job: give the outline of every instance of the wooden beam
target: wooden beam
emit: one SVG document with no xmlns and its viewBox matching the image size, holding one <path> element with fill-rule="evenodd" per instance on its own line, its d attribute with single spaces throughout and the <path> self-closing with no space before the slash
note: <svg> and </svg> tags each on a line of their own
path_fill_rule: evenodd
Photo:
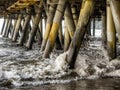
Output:
<svg viewBox="0 0 120 90">
<path fill-rule="evenodd" d="M 12 40 L 14 43 L 16 41 L 19 33 L 21 23 L 22 19 L 22 14 L 19 14 L 18 19 L 16 23 L 15 29 Z"/>
<path fill-rule="evenodd" d="M 55 15 L 56 7 L 57 5 L 52 4 L 51 6 L 50 4 L 48 16 L 46 27 L 46 28 L 43 38 L 42 44 L 41 47 L 41 51 L 44 51 L 46 45 L 49 35 L 52 25 L 54 16 Z"/>
<path fill-rule="evenodd" d="M 55 43 L 59 28 L 60 24 L 62 20 L 62 18 L 64 14 L 65 9 L 67 1 L 68 0 L 59 0 L 56 13 L 55 14 L 52 26 L 51 31 L 49 35 L 49 36 L 46 47 L 44 53 L 43 57 L 45 58 L 49 57 L 49 55 L 52 51 L 54 47 Z"/>
<path fill-rule="evenodd" d="M 85 32 L 86 32 L 85 26 L 87 25 L 92 13 L 94 10 L 95 2 L 97 1 L 93 0 L 86 0 L 85 3 L 83 1 L 84 5 L 85 6 L 82 6 L 80 13 L 80 14 L 77 26 L 76 27 L 75 33 L 70 45 L 69 49 L 68 50 L 67 60 L 69 63 L 70 68 L 74 68 L 75 62 L 76 62 L 76 58 L 78 54 L 79 50 L 83 40 Z"/>
<path fill-rule="evenodd" d="M 20 39 L 19 40 L 18 45 L 23 46 L 23 44 L 25 40 L 25 36 L 28 29 L 29 24 L 31 17 L 31 15 L 27 15 L 25 18 L 25 21 L 22 32 L 21 33 Z"/>
<path fill-rule="evenodd" d="M 110 0 L 110 5 L 112 13 L 113 18 L 115 25 L 116 31 L 118 35 L 117 36 L 120 44 L 120 0 Z"/>
<path fill-rule="evenodd" d="M 112 14 L 110 6 L 108 5 L 107 7 L 107 47 L 108 55 L 110 60 L 116 58 L 116 38 L 115 27 Z M 109 3 L 110 0 L 107 0 L 107 4 L 110 4 Z"/>
</svg>

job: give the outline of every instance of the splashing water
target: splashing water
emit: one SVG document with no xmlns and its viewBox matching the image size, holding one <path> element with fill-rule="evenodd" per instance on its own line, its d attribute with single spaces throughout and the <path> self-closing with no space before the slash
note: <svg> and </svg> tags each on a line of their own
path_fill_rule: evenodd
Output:
<svg viewBox="0 0 120 90">
<path fill-rule="evenodd" d="M 77 58 L 74 70 L 70 70 L 67 62 L 66 61 L 67 52 L 63 52 L 65 53 L 59 55 L 59 57 L 57 53 L 52 53 L 49 59 L 42 58 L 43 52 L 40 51 L 39 48 L 34 48 L 33 50 L 27 51 L 25 48 L 16 46 L 16 44 L 14 43 L 12 43 L 7 39 L 0 38 L 0 85 L 6 86 L 10 85 L 19 86 L 24 86 L 31 85 L 35 86 L 43 84 L 54 83 L 66 83 L 72 81 L 76 81 L 80 79 L 95 79 L 101 77 L 110 77 L 114 76 L 116 77 L 120 77 L 120 63 L 119 58 L 109 62 L 108 58 L 105 57 L 106 53 L 99 45 L 95 46 L 94 44 L 90 44 L 90 46 L 82 47 Z M 74 71 L 74 75 L 73 73 Z"/>
</svg>

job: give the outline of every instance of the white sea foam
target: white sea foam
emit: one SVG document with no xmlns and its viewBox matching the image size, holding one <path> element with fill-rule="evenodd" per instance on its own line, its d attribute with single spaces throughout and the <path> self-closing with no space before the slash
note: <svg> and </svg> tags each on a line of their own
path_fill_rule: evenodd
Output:
<svg viewBox="0 0 120 90">
<path fill-rule="evenodd" d="M 59 55 L 56 59 L 54 63 L 54 64 L 53 68 L 54 67 L 53 71 L 57 71 L 69 69 L 66 67 L 68 67 L 68 63 L 66 61 L 67 52 L 64 53 Z"/>
<path fill-rule="evenodd" d="M 65 53 L 59 55 L 55 53 L 52 53 L 49 59 L 46 59 L 42 58 L 43 53 L 36 49 L 35 50 L 27 51 L 23 48 L 19 47 L 10 47 L 13 45 L 9 45 L 4 42 L 3 45 L 1 42 L 0 51 L 1 52 L 3 52 L 0 55 L 0 80 L 7 80 L 11 82 L 11 84 L 16 85 L 14 86 L 31 85 L 37 85 L 51 83 L 66 83 L 71 81 L 75 81 L 81 79 L 94 79 L 105 76 L 115 76 L 120 77 L 120 63 L 119 58 L 116 59 L 112 61 L 109 61 L 109 59 L 105 50 L 101 49 L 101 47 L 97 45 L 97 46 L 93 45 L 82 48 L 84 47 L 82 47 L 79 53 L 76 61 L 75 68 L 74 70 L 70 70 L 68 64 L 68 63 L 66 60 L 67 52 L 63 52 Z M 72 72 L 76 72 L 78 75 L 71 78 L 69 78 L 69 76 Z"/>
</svg>

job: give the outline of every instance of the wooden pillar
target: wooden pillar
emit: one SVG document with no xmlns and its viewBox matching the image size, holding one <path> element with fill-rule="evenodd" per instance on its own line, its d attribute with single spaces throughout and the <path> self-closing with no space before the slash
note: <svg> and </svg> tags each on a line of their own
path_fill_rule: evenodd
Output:
<svg viewBox="0 0 120 90">
<path fill-rule="evenodd" d="M 55 4 L 51 4 L 49 9 L 49 13 L 47 21 L 46 28 L 43 38 L 42 44 L 41 47 L 41 51 L 43 51 L 45 49 L 46 43 L 48 39 L 50 31 L 52 26 L 53 20 L 55 13 L 56 9 L 56 5 Z"/>
<path fill-rule="evenodd" d="M 21 24 L 22 18 L 22 14 L 19 14 L 17 22 L 15 28 L 12 40 L 13 41 L 15 42 L 17 40 L 17 36 L 18 36 Z"/>
<path fill-rule="evenodd" d="M 14 20 L 13 29 L 11 33 L 11 40 L 13 37 L 14 33 L 17 22 L 17 19 Z"/>
<path fill-rule="evenodd" d="M 7 18 L 6 23 L 4 30 L 3 37 L 5 37 L 8 26 L 9 22 L 9 18 Z"/>
<path fill-rule="evenodd" d="M 58 24 L 61 23 L 63 15 L 64 15 L 65 8 L 66 6 L 66 0 L 59 0 L 56 13 L 55 14 L 55 15 L 51 29 L 47 43 L 43 56 L 45 58 L 49 57 L 49 54 L 52 52 L 55 42 L 58 32 L 59 28 L 60 25 Z"/>
<path fill-rule="evenodd" d="M 41 45 L 42 43 L 43 36 L 42 33 L 43 33 L 42 26 L 42 17 L 41 19 L 38 26 L 38 44 Z"/>
<path fill-rule="evenodd" d="M 2 35 L 5 27 L 6 19 L 4 17 L 3 27 L 2 25 L 1 33 L 0 34 Z"/>
<path fill-rule="evenodd" d="M 8 33 L 9 35 L 8 36 L 11 40 L 11 36 L 13 29 L 13 22 L 12 24 L 13 19 L 12 19 L 9 32 Z"/>
<path fill-rule="evenodd" d="M 67 27 L 65 27 L 64 36 L 64 51 L 65 53 L 68 49 L 70 44 L 70 35 Z"/>
<path fill-rule="evenodd" d="M 29 21 L 28 26 L 28 27 L 25 34 L 24 43 L 26 42 L 27 43 L 29 36 L 30 31 L 31 33 L 32 27 L 30 23 Z"/>
<path fill-rule="evenodd" d="M 87 26 L 87 34 L 91 36 L 91 20 L 90 20 Z"/>
<path fill-rule="evenodd" d="M 84 3 L 84 7 L 82 4 L 83 8 L 82 6 L 81 10 L 77 26 L 76 25 L 76 30 L 73 38 L 71 42 L 70 46 L 68 50 L 67 60 L 69 63 L 70 68 L 74 68 L 74 65 L 76 61 L 76 58 L 78 54 L 79 50 L 83 40 L 85 32 L 86 31 L 85 26 L 87 25 L 91 15 L 94 10 L 94 6 L 96 1 L 94 0 L 86 0 Z"/>
<path fill-rule="evenodd" d="M 25 38 L 26 33 L 28 29 L 29 24 L 31 16 L 32 15 L 27 15 L 25 18 L 25 20 L 22 32 L 21 33 L 20 39 L 19 40 L 18 45 L 23 46 L 23 45 Z"/>
<path fill-rule="evenodd" d="M 59 37 L 58 35 L 56 38 L 55 47 L 54 45 L 55 50 L 62 50 L 62 48 Z"/>
<path fill-rule="evenodd" d="M 71 39 L 72 38 L 74 34 L 75 30 L 75 25 L 74 20 L 72 14 L 71 8 L 69 3 L 68 2 L 65 12 L 65 22 L 67 26 Z"/>
<path fill-rule="evenodd" d="M 63 49 L 63 36 L 62 32 L 63 30 L 62 25 L 62 21 L 61 24 L 59 28 L 58 35 L 61 46 Z"/>
<path fill-rule="evenodd" d="M 42 13 L 40 12 L 36 15 L 35 20 L 33 24 L 33 27 L 30 33 L 29 34 L 29 38 L 27 42 L 26 46 L 28 49 L 32 49 L 33 40 L 36 34 L 38 27 L 38 25 L 41 19 L 42 15 Z M 41 10 L 40 9 L 40 11 L 41 11 Z"/>
<path fill-rule="evenodd" d="M 111 9 L 109 5 L 109 0 L 107 2 L 108 6 L 107 7 L 107 47 L 109 58 L 110 59 L 114 59 L 116 56 L 116 36 L 114 23 L 112 14 Z"/>
<path fill-rule="evenodd" d="M 96 24 L 95 26 L 96 22 L 95 24 L 95 18 L 93 18 L 93 36 L 95 36 L 95 28 Z"/>
<path fill-rule="evenodd" d="M 113 18 L 115 25 L 116 31 L 118 35 L 117 36 L 120 44 L 120 0 L 110 0 L 110 5 L 112 13 Z"/>
<path fill-rule="evenodd" d="M 40 36 L 43 40 L 43 30 L 42 23 L 43 25 L 42 20 L 41 18 L 41 22 L 40 20 L 38 27 L 39 27 L 40 35 Z"/>
<path fill-rule="evenodd" d="M 8 28 L 7 26 L 5 37 L 9 37 L 8 36 L 10 30 L 12 19 L 11 18 L 9 19 Z"/>
<path fill-rule="evenodd" d="M 44 11 L 43 13 L 43 19 L 45 27 L 46 27 L 47 23 L 47 17 Z"/>
<path fill-rule="evenodd" d="M 74 21 L 76 27 L 78 21 L 78 17 L 76 7 L 73 5 L 71 8 Z"/>
<path fill-rule="evenodd" d="M 102 25 L 102 45 L 105 50 L 107 46 L 107 37 L 106 24 L 106 11 L 104 11 L 106 10 L 102 11 L 101 15 Z"/>
</svg>

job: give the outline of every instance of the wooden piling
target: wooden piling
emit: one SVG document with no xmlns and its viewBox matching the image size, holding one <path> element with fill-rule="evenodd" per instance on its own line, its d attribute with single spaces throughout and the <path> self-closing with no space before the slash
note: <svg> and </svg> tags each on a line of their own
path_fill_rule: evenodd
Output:
<svg viewBox="0 0 120 90">
<path fill-rule="evenodd" d="M 93 11 L 94 11 L 94 6 L 96 1 L 94 0 L 86 0 L 84 4 L 85 5 L 81 5 L 83 6 L 81 9 L 79 18 L 78 23 L 76 27 L 75 33 L 70 45 L 69 49 L 68 50 L 67 60 L 69 63 L 70 68 L 74 68 L 74 65 L 76 61 L 76 58 L 78 54 L 79 50 L 83 40 L 84 35 L 86 30 L 85 27 L 87 24 Z"/>
<path fill-rule="evenodd" d="M 107 47 L 107 36 L 106 23 L 106 10 L 103 10 L 101 14 L 102 26 L 102 46 L 105 50 Z"/>
<path fill-rule="evenodd" d="M 70 44 L 70 40 L 71 41 L 69 32 L 67 26 L 65 27 L 64 36 L 64 51 L 65 53 L 68 49 Z"/>
<path fill-rule="evenodd" d="M 10 30 L 12 19 L 11 18 L 9 19 L 8 28 L 7 26 L 5 37 L 8 37 Z"/>
<path fill-rule="evenodd" d="M 19 32 L 21 24 L 22 18 L 22 14 L 19 14 L 18 19 L 16 23 L 16 24 L 13 36 L 12 40 L 14 43 L 17 39 Z"/>
<path fill-rule="evenodd" d="M 36 34 L 38 27 L 38 25 L 41 19 L 42 15 L 42 13 L 41 12 L 37 14 L 35 18 L 35 20 L 33 24 L 33 27 L 29 34 L 29 38 L 27 42 L 26 46 L 28 49 L 32 49 L 33 40 Z M 41 11 L 43 10 L 39 10 Z"/>
<path fill-rule="evenodd" d="M 2 35 L 5 27 L 6 19 L 4 17 L 4 20 L 2 28 L 0 34 Z"/>
<path fill-rule="evenodd" d="M 74 21 L 76 27 L 78 20 L 78 18 L 77 11 L 75 6 L 73 6 L 75 5 L 71 6 L 72 14 Z"/>
<path fill-rule="evenodd" d="M 45 33 L 44 34 L 42 43 L 41 47 L 41 51 L 44 51 L 46 44 L 47 41 L 49 36 L 50 31 L 52 26 L 53 20 L 55 14 L 56 8 L 57 5 L 53 4 L 51 4 L 49 9 L 49 13 L 47 21 Z"/>
<path fill-rule="evenodd" d="M 13 18 L 10 25 L 10 29 L 7 36 L 9 36 L 7 37 L 11 39 L 11 37 L 13 29 L 13 22 L 12 24 Z"/>
<path fill-rule="evenodd" d="M 5 37 L 7 28 L 8 28 L 9 20 L 9 18 L 7 18 L 5 27 L 3 33 L 3 37 Z"/>
<path fill-rule="evenodd" d="M 17 22 L 17 19 L 14 20 L 13 28 L 11 34 L 11 40 L 13 37 L 14 33 Z"/>
<path fill-rule="evenodd" d="M 112 14 L 111 9 L 109 5 L 109 0 L 107 0 L 107 5 L 108 3 L 107 8 L 107 47 L 108 55 L 110 60 L 115 58 L 116 56 L 116 36 L 114 23 Z"/>
<path fill-rule="evenodd" d="M 91 19 L 88 24 L 86 30 L 87 28 L 87 34 L 91 36 Z"/>
<path fill-rule="evenodd" d="M 42 44 L 43 36 L 42 23 L 42 19 L 41 19 L 38 26 L 38 36 L 37 34 L 38 40 L 38 44 L 41 45 Z"/>
<path fill-rule="evenodd" d="M 51 29 L 47 43 L 43 56 L 45 58 L 49 57 L 49 54 L 52 52 L 55 42 L 58 32 L 59 26 L 60 26 L 59 23 L 61 23 L 63 15 L 64 15 L 64 13 L 66 5 L 66 0 L 59 0 L 56 13 L 55 14 L 55 15 Z"/>
<path fill-rule="evenodd" d="M 63 33 L 62 22 L 61 22 L 58 33 L 58 35 L 61 47 L 63 48 Z"/>
<path fill-rule="evenodd" d="M 95 36 L 95 28 L 96 24 L 95 26 L 96 22 L 95 24 L 95 18 L 93 18 L 93 36 Z"/>
<path fill-rule="evenodd" d="M 112 13 L 113 18 L 115 25 L 116 31 L 118 35 L 117 36 L 120 44 L 120 0 L 110 0 L 110 5 Z"/>
<path fill-rule="evenodd" d="M 41 39 L 41 43 L 42 43 L 43 35 L 43 28 L 42 23 L 43 25 L 42 18 L 41 21 L 40 21 L 38 26 L 40 34 Z"/>
<path fill-rule="evenodd" d="M 65 22 L 67 26 L 71 39 L 72 39 L 73 36 L 75 31 L 75 25 L 74 20 L 72 14 L 71 7 L 69 3 L 68 3 L 66 7 L 65 14 Z"/>
<path fill-rule="evenodd" d="M 27 31 L 28 29 L 29 24 L 31 16 L 31 15 L 28 14 L 25 18 L 25 20 L 22 32 L 21 33 L 20 39 L 19 40 L 18 45 L 23 46 L 24 40 L 26 39 L 24 39 Z"/>
</svg>

